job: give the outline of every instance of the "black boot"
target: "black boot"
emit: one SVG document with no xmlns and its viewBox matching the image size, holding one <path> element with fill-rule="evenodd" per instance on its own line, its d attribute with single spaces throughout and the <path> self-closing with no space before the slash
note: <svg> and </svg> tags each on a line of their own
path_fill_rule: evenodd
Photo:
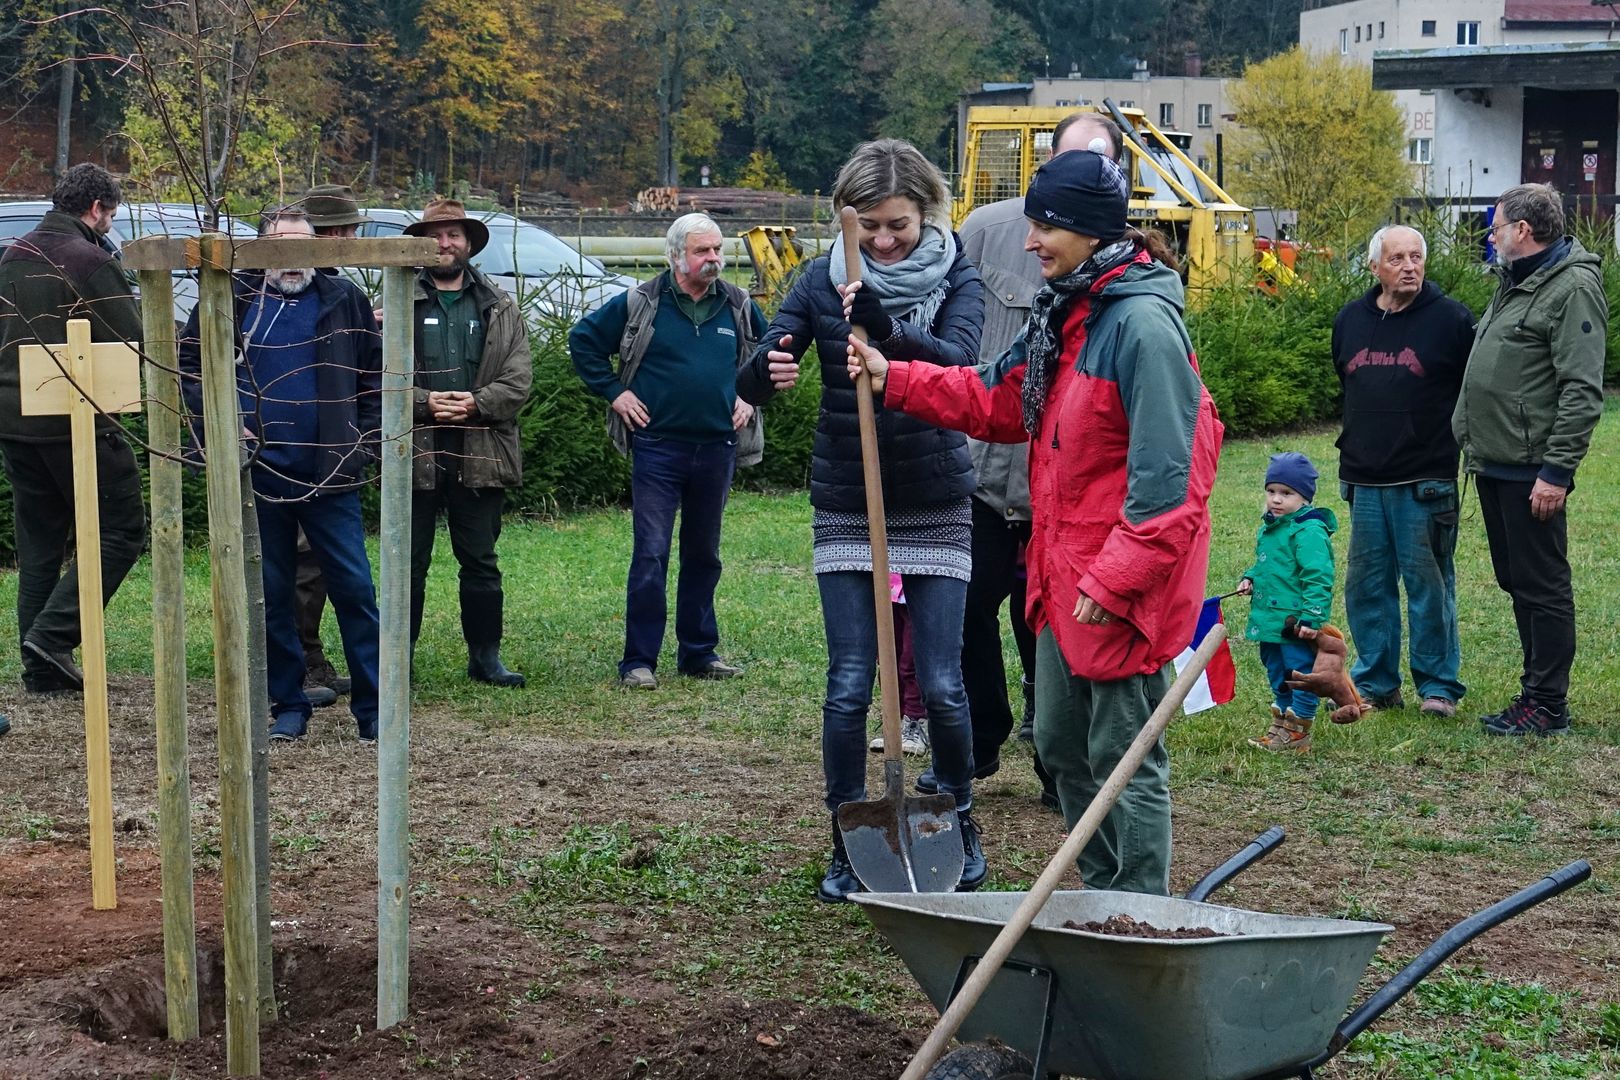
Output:
<svg viewBox="0 0 1620 1080">
<path fill-rule="evenodd" d="M 522 687 L 526 685 L 525 676 L 508 670 L 500 660 L 498 650 L 503 624 L 503 594 L 500 590 L 478 592 L 463 590 L 460 597 L 463 632 L 468 645 L 468 676 L 473 680 L 505 687 Z"/>
<path fill-rule="evenodd" d="M 1022 692 L 1024 704 L 1024 712 L 1021 724 L 1017 733 L 1018 738 L 1032 743 L 1034 739 L 1035 705 L 1034 700 L 1034 681 L 1026 677 L 1022 679 Z"/>
<path fill-rule="evenodd" d="M 958 812 L 958 817 L 964 852 L 964 869 L 956 891 L 969 892 L 976 890 L 983 882 L 987 874 L 987 863 L 984 855 L 979 827 L 969 811 L 963 810 Z"/>
<path fill-rule="evenodd" d="M 817 895 L 820 900 L 831 903 L 845 902 L 851 893 L 863 891 L 863 887 L 854 872 L 847 856 L 843 838 L 835 819 L 832 826 L 833 848 L 826 873 L 819 886 Z"/>
</svg>

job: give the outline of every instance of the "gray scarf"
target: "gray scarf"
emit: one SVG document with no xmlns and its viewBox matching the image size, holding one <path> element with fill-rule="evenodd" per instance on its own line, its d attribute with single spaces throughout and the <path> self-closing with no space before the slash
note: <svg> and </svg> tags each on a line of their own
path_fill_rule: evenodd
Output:
<svg viewBox="0 0 1620 1080">
<path fill-rule="evenodd" d="M 1033 300 L 1026 330 L 1026 362 L 1022 398 L 1024 425 L 1032 437 L 1038 434 L 1048 392 L 1055 379 L 1057 366 L 1062 354 L 1062 328 L 1069 309 L 1077 298 L 1090 290 L 1099 277 L 1136 257 L 1137 249 L 1133 240 L 1124 239 L 1097 251 L 1077 268 L 1062 276 L 1046 282 Z"/>
<path fill-rule="evenodd" d="M 862 286 L 880 300 L 885 313 L 895 319 L 907 321 L 924 328 L 930 328 L 946 296 L 945 280 L 956 258 L 956 243 L 953 235 L 931 224 L 924 224 L 918 244 L 906 258 L 897 263 L 886 265 L 874 262 L 862 251 Z M 848 279 L 841 233 L 835 238 L 830 254 L 829 274 L 834 285 L 846 284 Z"/>
</svg>

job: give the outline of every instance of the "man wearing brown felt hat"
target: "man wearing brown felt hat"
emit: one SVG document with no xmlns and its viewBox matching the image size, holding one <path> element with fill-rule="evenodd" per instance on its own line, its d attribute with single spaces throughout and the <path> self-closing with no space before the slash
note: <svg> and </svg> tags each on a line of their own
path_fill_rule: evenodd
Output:
<svg viewBox="0 0 1620 1080">
<path fill-rule="evenodd" d="M 489 242 L 489 230 L 454 199 L 435 199 L 404 233 L 437 241 L 439 260 L 419 273 L 414 288 L 413 328 L 416 356 L 413 469 L 411 635 L 413 646 L 420 633 L 427 578 L 440 511 L 446 516 L 460 570 L 461 622 L 468 649 L 468 677 L 498 686 L 523 687 L 524 676 L 506 669 L 497 653 L 503 630 L 502 578 L 496 555 L 505 490 L 521 483 L 522 451 L 516 416 L 528 398 L 532 380 L 532 361 L 525 323 L 514 299 L 470 262 Z"/>
</svg>

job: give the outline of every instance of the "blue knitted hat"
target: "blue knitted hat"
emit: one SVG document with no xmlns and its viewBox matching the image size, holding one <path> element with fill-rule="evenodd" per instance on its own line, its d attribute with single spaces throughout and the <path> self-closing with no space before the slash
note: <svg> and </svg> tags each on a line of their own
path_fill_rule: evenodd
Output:
<svg viewBox="0 0 1620 1080">
<path fill-rule="evenodd" d="M 1264 481 L 1266 485 L 1276 483 L 1285 485 L 1301 495 L 1306 502 L 1313 502 L 1319 473 L 1306 455 L 1298 452 L 1287 451 L 1275 454 L 1271 457 Z"/>
</svg>

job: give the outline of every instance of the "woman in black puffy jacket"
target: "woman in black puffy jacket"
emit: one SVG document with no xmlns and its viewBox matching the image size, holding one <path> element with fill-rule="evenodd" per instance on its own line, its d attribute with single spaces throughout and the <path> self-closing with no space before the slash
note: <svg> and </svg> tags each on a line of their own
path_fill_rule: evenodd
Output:
<svg viewBox="0 0 1620 1080">
<path fill-rule="evenodd" d="M 975 364 L 984 312 L 981 279 L 950 229 L 948 192 L 942 175 L 911 145 L 896 139 L 862 144 L 840 171 L 833 193 L 834 207 L 852 206 L 858 214 L 863 276 L 848 313 L 838 287 L 847 283 L 842 239 L 803 272 L 781 306 L 750 363 L 737 373 L 737 394 L 756 406 L 795 384 L 800 356 L 815 343 L 823 385 L 811 474 L 815 570 L 822 602 L 829 656 L 822 740 L 827 810 L 865 798 L 866 730 L 877 652 L 876 618 L 855 388 L 848 375 L 844 349 L 853 322 L 886 354 L 956 367 Z M 884 408 L 880 396 L 875 402 L 890 568 L 901 575 L 910 615 L 917 672 L 927 713 L 934 768 L 918 780 L 919 789 L 952 793 L 958 806 L 965 857 L 961 889 L 973 889 L 987 871 L 971 809 L 974 766 L 968 709 L 960 670 L 961 628 L 971 563 L 969 498 L 975 480 L 964 436 Z M 859 888 L 834 823 L 832 856 L 818 895 L 837 902 Z"/>
</svg>

